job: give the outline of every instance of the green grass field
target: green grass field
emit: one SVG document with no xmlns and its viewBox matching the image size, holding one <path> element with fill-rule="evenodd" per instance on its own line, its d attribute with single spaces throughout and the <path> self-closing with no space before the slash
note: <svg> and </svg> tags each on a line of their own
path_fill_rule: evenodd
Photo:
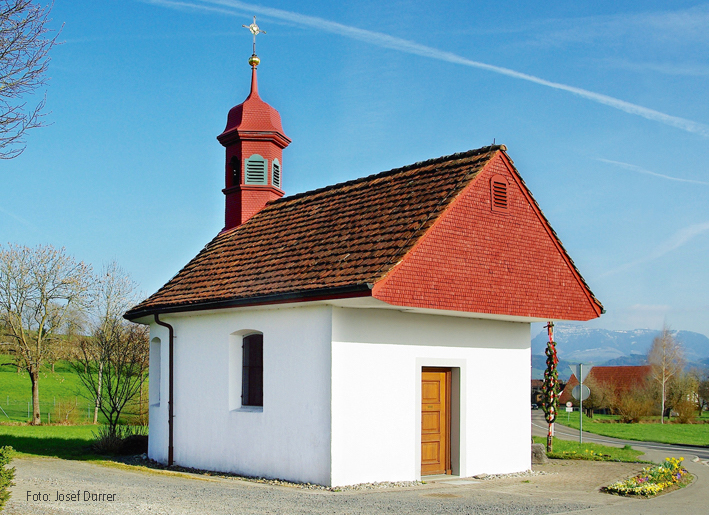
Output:
<svg viewBox="0 0 709 515">
<path fill-rule="evenodd" d="M 11 445 L 17 453 L 67 459 L 95 459 L 96 457 L 91 451 L 90 446 L 94 440 L 93 433 L 98 430 L 98 426 L 90 425 L 68 426 L 40 426 L 18 425 L 0 425 L 0 446 Z"/>
<path fill-rule="evenodd" d="M 574 459 L 598 461 L 633 462 L 640 462 L 639 458 L 644 452 L 635 450 L 628 446 L 622 448 L 602 445 L 593 443 L 585 443 L 581 444 L 578 442 L 553 438 L 553 452 L 547 455 L 549 458 L 560 459 Z M 546 437 L 533 437 L 535 443 L 540 443 L 546 446 Z"/>
<path fill-rule="evenodd" d="M 90 396 L 73 369 L 65 362 L 56 362 L 54 374 L 49 366 L 43 369 L 39 379 L 40 409 L 42 416 L 42 422 L 47 422 L 47 415 L 54 418 L 53 422 L 58 422 L 60 418 L 66 418 L 66 412 L 73 408 L 70 417 L 74 423 L 81 423 L 86 422 L 88 410 L 90 417 L 94 416 L 90 410 Z M 25 422 L 29 420 L 27 415 L 29 402 L 31 407 L 31 384 L 29 376 L 26 372 L 17 373 L 16 366 L 1 366 L 0 372 L 0 421 Z M 0 356 L 0 362 L 9 362 L 12 358 L 8 356 Z"/>
<path fill-rule="evenodd" d="M 675 444 L 709 446 L 709 424 L 703 422 L 708 420 L 707 415 L 703 414 L 698 424 L 680 424 L 670 423 L 660 424 L 659 422 L 627 424 L 614 422 L 615 418 L 611 416 L 597 415 L 590 419 L 584 415 L 583 422 L 583 430 L 605 436 L 629 440 L 648 441 Z M 579 429 L 579 417 L 577 412 L 571 414 L 567 422 L 567 416 L 563 412 L 557 417 L 557 422 L 575 429 Z"/>
<path fill-rule="evenodd" d="M 72 367 L 66 361 L 57 361 L 53 373 L 49 365 L 42 368 L 39 384 L 41 423 L 65 421 L 72 424 L 82 424 L 93 421 L 93 405 L 92 398 Z M 17 373 L 16 366 L 0 366 L 0 422 L 26 422 L 32 417 L 28 417 L 28 404 L 31 411 L 31 383 L 27 372 Z M 127 420 L 138 411 L 136 402 L 124 411 Z M 145 397 L 143 410 L 147 413 L 147 397 L 148 385 L 147 380 L 144 387 Z M 0 354 L 0 363 L 12 362 L 12 357 Z M 99 412 L 99 423 L 105 422 L 105 418 Z"/>
</svg>

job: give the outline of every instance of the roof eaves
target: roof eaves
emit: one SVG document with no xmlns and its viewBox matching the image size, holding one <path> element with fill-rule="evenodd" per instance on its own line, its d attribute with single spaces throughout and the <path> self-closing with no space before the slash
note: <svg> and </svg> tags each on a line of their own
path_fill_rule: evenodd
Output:
<svg viewBox="0 0 709 515">
<path fill-rule="evenodd" d="M 302 291 L 247 297 L 170 305 L 147 306 L 142 308 L 138 306 L 124 314 L 124 318 L 131 321 L 150 315 L 233 308 L 252 306 L 336 299 L 369 296 L 374 284 L 368 283 L 338 287 L 313 289 L 306 291 Z"/>
</svg>

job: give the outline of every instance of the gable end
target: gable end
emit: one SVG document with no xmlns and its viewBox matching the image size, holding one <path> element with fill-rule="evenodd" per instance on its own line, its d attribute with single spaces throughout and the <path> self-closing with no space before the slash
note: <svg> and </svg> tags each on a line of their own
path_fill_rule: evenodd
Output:
<svg viewBox="0 0 709 515">
<path fill-rule="evenodd" d="M 393 305 L 556 320 L 588 320 L 599 316 L 602 309 L 579 273 L 509 159 L 504 152 L 498 152 L 448 207 L 427 232 L 385 278 L 374 285 L 373 296 Z M 498 181 L 507 183 L 503 199 L 506 203 L 504 212 L 495 208 L 496 198 L 493 186 Z"/>
</svg>

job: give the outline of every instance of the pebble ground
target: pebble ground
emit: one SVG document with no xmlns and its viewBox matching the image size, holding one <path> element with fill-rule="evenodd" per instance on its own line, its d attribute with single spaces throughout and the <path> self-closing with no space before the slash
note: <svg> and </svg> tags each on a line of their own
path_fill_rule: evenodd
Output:
<svg viewBox="0 0 709 515">
<path fill-rule="evenodd" d="M 475 483 L 453 485 L 443 480 L 417 484 L 362 485 L 337 491 L 304 488 L 285 483 L 276 484 L 226 477 L 156 470 L 148 468 L 121 468 L 79 461 L 67 461 L 49 458 L 23 458 L 13 461 L 17 473 L 11 499 L 6 507 L 7 514 L 185 514 L 393 514 L 474 514 L 487 515 L 568 513 L 590 508 L 635 501 L 599 493 L 598 488 L 615 480 L 634 474 L 643 466 L 635 464 L 583 462 L 558 462 L 535 467 L 535 473 L 470 479 Z M 84 500 L 83 493 L 87 491 L 92 493 L 115 494 L 114 501 Z M 56 492 L 67 493 L 79 491 L 82 497 L 81 501 L 56 501 Z M 49 496 L 47 501 L 27 499 L 27 491 Z"/>
</svg>

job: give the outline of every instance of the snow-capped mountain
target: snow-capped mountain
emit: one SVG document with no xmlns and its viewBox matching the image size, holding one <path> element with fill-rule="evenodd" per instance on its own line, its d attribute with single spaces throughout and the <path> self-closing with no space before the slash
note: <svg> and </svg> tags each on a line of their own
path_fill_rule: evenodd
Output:
<svg viewBox="0 0 709 515">
<path fill-rule="evenodd" d="M 619 330 L 596 329 L 570 324 L 556 324 L 554 334 L 559 358 L 573 362 L 594 363 L 598 365 L 605 364 L 642 364 L 653 340 L 661 331 L 651 329 Z M 687 362 L 699 362 L 709 357 L 709 338 L 702 334 L 689 331 L 673 331 L 676 339 L 682 343 Z M 532 354 L 539 355 L 544 353 L 548 339 L 546 329 L 542 331 L 532 339 Z"/>
</svg>

